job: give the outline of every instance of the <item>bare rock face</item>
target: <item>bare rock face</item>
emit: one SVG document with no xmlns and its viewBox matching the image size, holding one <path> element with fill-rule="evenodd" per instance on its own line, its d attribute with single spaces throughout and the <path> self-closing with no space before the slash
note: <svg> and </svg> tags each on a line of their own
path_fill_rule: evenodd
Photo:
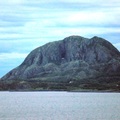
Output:
<svg viewBox="0 0 120 120">
<path fill-rule="evenodd" d="M 14 80 L 16 79 L 25 80 L 29 79 L 34 80 L 53 80 L 53 79 L 57 81 L 59 79 L 65 80 L 76 79 L 82 80 L 83 79 L 94 78 L 98 76 L 103 76 L 107 75 L 114 74 L 114 73 L 120 75 L 120 52 L 109 42 L 101 38 L 97 37 L 96 36 L 90 39 L 81 37 L 82 36 L 71 36 L 59 41 L 57 41 L 46 44 L 43 46 L 37 48 L 30 53 L 26 58 L 22 64 L 8 73 L 4 76 L 3 75 L 2 80 Z"/>
</svg>

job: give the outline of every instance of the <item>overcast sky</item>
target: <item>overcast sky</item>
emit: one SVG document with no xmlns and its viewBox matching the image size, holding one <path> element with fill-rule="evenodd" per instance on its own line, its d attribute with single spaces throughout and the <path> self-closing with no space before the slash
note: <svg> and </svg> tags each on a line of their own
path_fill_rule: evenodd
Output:
<svg viewBox="0 0 120 120">
<path fill-rule="evenodd" d="M 68 36 L 75 35 L 79 35 L 85 37 L 90 38 L 94 36 L 98 36 L 104 38 L 109 41 L 120 50 L 120 0 L 0 0 L 0 77 L 1 77 L 11 70 L 21 64 L 30 51 L 48 42 L 60 40 Z"/>
</svg>

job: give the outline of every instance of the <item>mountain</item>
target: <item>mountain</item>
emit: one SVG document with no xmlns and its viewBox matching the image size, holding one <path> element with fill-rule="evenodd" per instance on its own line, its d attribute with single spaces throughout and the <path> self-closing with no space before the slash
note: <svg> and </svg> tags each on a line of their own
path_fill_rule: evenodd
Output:
<svg viewBox="0 0 120 120">
<path fill-rule="evenodd" d="M 72 85 L 81 87 L 86 88 L 95 88 L 96 90 L 96 86 L 97 86 L 102 89 L 101 85 L 111 89 L 111 87 L 116 89 L 116 86 L 119 87 L 120 81 L 120 53 L 111 43 L 104 39 L 96 36 L 90 39 L 79 36 L 69 36 L 62 40 L 48 43 L 42 46 L 37 48 L 30 53 L 25 59 L 21 65 L 12 70 L 4 76 L 1 79 L 1 81 L 13 83 L 9 81 L 19 81 L 20 84 L 23 80 L 25 84 L 27 82 L 33 83 L 38 82 L 39 82 L 39 84 L 43 83 L 48 85 L 48 83 L 51 84 L 55 83 L 58 84 L 63 84 L 67 86 Z"/>
</svg>

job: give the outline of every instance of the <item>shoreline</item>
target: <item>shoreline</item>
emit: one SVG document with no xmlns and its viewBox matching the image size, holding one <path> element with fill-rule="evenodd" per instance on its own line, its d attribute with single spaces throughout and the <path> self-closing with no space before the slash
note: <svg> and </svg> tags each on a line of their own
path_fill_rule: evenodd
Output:
<svg viewBox="0 0 120 120">
<path fill-rule="evenodd" d="M 81 92 L 82 94 L 82 92 L 91 93 L 120 93 L 120 91 L 114 90 L 96 90 L 86 89 L 82 89 L 80 90 L 10 90 L 0 91 L 1 92 L 72 92 L 77 93 Z"/>
</svg>

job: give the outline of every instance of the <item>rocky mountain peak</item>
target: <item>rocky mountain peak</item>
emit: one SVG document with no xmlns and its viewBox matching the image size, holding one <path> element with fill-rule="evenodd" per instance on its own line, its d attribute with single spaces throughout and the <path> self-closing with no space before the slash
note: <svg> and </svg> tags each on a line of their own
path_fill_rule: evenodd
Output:
<svg viewBox="0 0 120 120">
<path fill-rule="evenodd" d="M 67 37 L 62 40 L 48 43 L 42 46 L 37 48 L 30 53 L 25 59 L 21 65 L 11 71 L 2 78 L 2 80 L 21 79 L 37 79 L 35 78 L 41 79 L 45 79 L 57 76 L 62 77 L 64 76 L 66 79 L 66 75 L 70 77 L 81 77 L 80 79 L 92 76 L 95 76 L 99 74 L 104 74 L 106 68 L 111 71 L 117 72 L 119 68 L 120 64 L 119 65 L 120 56 L 120 52 L 109 42 L 102 38 L 96 36 L 90 39 L 74 35 L 76 36 L 71 36 Z M 111 64 L 112 59 L 115 59 L 114 63 L 116 63 L 115 69 L 112 68 L 112 62 Z M 101 67 L 103 68 L 97 68 L 97 66 Z M 111 66 L 108 65 L 109 61 Z M 94 65 L 94 68 L 90 67 Z M 104 73 L 101 73 L 101 69 L 102 71 Z M 74 71 L 75 72 L 71 72 L 69 71 Z"/>
</svg>

